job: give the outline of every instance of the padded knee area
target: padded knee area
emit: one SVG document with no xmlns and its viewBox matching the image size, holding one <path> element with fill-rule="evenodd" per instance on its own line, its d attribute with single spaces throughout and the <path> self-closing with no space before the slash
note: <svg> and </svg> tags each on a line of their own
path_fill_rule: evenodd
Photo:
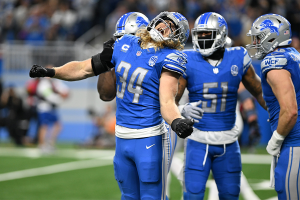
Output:
<svg viewBox="0 0 300 200">
<path fill-rule="evenodd" d="M 184 192 L 184 200 L 202 200 L 204 197 L 204 193 L 197 194 L 193 194 L 188 192 Z"/>
</svg>

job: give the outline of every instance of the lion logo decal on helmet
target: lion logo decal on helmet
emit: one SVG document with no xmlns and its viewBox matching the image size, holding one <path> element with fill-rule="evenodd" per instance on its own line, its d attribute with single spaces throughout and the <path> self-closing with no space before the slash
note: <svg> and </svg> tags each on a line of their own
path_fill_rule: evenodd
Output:
<svg viewBox="0 0 300 200">
<path fill-rule="evenodd" d="M 218 17 L 219 28 L 220 27 L 224 25 L 228 30 L 228 28 L 227 24 L 224 18 L 220 17 Z"/>
<path fill-rule="evenodd" d="M 279 28 L 283 25 L 282 23 L 278 26 L 280 27 L 276 27 L 273 22 L 269 19 L 267 19 L 263 21 L 263 22 L 259 25 L 263 27 L 259 30 L 261 31 L 267 29 L 271 30 L 270 31 L 270 33 L 274 33 L 276 32 L 278 36 L 279 34 Z"/>
<path fill-rule="evenodd" d="M 144 19 L 143 17 L 139 16 L 137 16 L 136 21 L 136 23 L 139 29 L 142 25 L 143 25 L 147 26 L 149 22 Z"/>
</svg>

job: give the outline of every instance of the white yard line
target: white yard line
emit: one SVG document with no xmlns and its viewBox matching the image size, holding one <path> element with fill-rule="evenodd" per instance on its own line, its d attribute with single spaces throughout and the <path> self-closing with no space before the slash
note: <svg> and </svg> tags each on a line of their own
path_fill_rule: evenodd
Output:
<svg viewBox="0 0 300 200">
<path fill-rule="evenodd" d="M 99 158 L 99 157 L 111 155 L 112 157 L 114 154 L 114 150 L 95 150 L 81 149 L 77 150 L 65 149 L 59 149 L 51 156 L 58 157 L 73 158 L 80 159 Z M 0 148 L 0 156 L 5 156 L 26 157 L 33 158 L 48 157 L 44 155 L 43 155 L 39 149 L 37 148 Z"/>
<path fill-rule="evenodd" d="M 36 168 L 17 171 L 6 173 L 0 174 L 0 182 L 3 181 L 13 180 L 18 179 L 37 176 L 44 175 L 52 174 L 56 173 L 69 171 L 82 169 L 98 167 L 110 165 L 112 165 L 112 157 L 104 157 L 104 159 L 100 159 L 86 160 L 71 162 L 43 167 Z"/>
</svg>

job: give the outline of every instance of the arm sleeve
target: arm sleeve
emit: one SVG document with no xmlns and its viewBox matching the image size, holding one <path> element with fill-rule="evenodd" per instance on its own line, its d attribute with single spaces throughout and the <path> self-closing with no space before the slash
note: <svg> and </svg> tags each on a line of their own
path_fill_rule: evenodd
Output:
<svg viewBox="0 0 300 200">
<path fill-rule="evenodd" d="M 184 75 L 183 74 L 186 70 L 187 57 L 186 54 L 182 53 L 178 51 L 176 52 L 175 52 L 168 54 L 165 58 L 163 62 L 163 68 L 165 68 L 165 69 L 179 73 L 180 75 Z"/>
<path fill-rule="evenodd" d="M 108 71 L 108 68 L 103 65 L 100 58 L 100 53 L 97 54 L 93 56 L 92 57 L 91 62 L 93 71 L 95 75 L 96 76 L 100 74 L 101 73 Z"/>
</svg>

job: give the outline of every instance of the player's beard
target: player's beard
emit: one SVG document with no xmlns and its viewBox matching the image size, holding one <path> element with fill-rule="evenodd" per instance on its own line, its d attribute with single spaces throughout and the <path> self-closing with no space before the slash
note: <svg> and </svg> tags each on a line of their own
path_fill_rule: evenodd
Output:
<svg viewBox="0 0 300 200">
<path fill-rule="evenodd" d="M 150 35 L 149 30 L 148 32 L 146 28 L 142 28 L 144 29 L 139 29 L 135 35 L 141 38 L 141 48 L 146 49 L 150 48 L 149 47 L 149 43 L 153 44 L 150 46 L 153 47 L 154 47 L 155 51 L 156 51 L 165 47 L 168 47 L 172 49 L 183 50 L 184 46 L 179 42 L 174 41 L 172 40 L 160 41 L 158 42 L 153 40 Z"/>
</svg>

